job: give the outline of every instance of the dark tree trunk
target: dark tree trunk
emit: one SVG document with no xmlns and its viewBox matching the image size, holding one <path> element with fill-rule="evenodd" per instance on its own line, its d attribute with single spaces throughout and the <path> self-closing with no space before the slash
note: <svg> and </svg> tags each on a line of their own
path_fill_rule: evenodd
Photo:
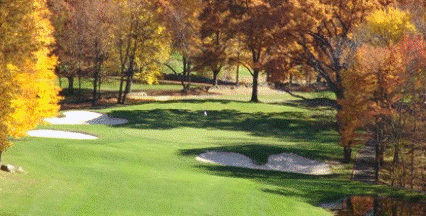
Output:
<svg viewBox="0 0 426 216">
<path fill-rule="evenodd" d="M 62 88 L 62 78 L 63 77 L 59 76 L 58 75 L 59 87 Z"/>
<path fill-rule="evenodd" d="M 97 91 L 98 80 L 99 78 L 99 73 L 97 69 L 96 69 L 94 73 L 93 87 L 92 102 L 92 106 L 96 106 L 98 92 Z"/>
<path fill-rule="evenodd" d="M 236 75 L 236 85 L 239 85 L 239 64 L 237 64 Z"/>
<path fill-rule="evenodd" d="M 381 212 L 380 205 L 379 201 L 377 197 L 376 196 L 373 200 L 373 215 L 381 215 Z"/>
<path fill-rule="evenodd" d="M 101 98 L 101 91 L 102 77 L 99 77 L 98 82 L 98 98 Z"/>
<path fill-rule="evenodd" d="M 253 81 L 252 92 L 252 96 L 250 102 L 259 102 L 258 97 L 258 83 L 259 71 L 260 70 L 256 69 L 254 70 L 253 71 Z"/>
<path fill-rule="evenodd" d="M 78 79 L 78 101 L 81 102 L 82 101 L 82 97 L 81 84 L 81 77 L 79 74 Z"/>
<path fill-rule="evenodd" d="M 219 85 L 218 84 L 218 80 L 217 79 L 219 72 L 220 71 L 216 70 L 214 71 L 213 72 L 213 83 L 211 83 L 215 86 Z"/>
<path fill-rule="evenodd" d="M 122 70 L 120 80 L 120 84 L 118 96 L 117 101 L 118 104 L 123 104 L 124 102 L 122 100 L 123 89 L 125 76 L 124 72 L 125 73 L 123 69 Z"/>
<path fill-rule="evenodd" d="M 132 69 L 129 74 L 126 81 L 126 84 L 124 92 L 122 99 L 122 103 L 123 105 L 125 101 L 127 97 L 127 96 L 130 92 L 131 90 L 131 86 L 133 81 L 134 73 Z"/>
<path fill-rule="evenodd" d="M 349 197 L 344 200 L 344 201 L 346 205 L 346 209 L 344 209 L 350 211 L 348 212 L 353 212 L 353 206 L 352 202 L 351 197 Z"/>
<path fill-rule="evenodd" d="M 344 150 L 344 154 L 343 163 L 347 163 L 346 164 L 351 162 L 352 148 L 350 146 L 346 146 L 342 149 Z"/>
<path fill-rule="evenodd" d="M 133 54 L 130 56 L 129 65 L 128 72 L 127 70 L 126 77 L 127 75 L 126 83 L 123 96 L 122 95 L 122 99 L 121 103 L 124 104 L 125 100 L 126 100 L 127 96 L 130 92 L 131 91 L 131 87 L 133 80 L 135 69 L 135 64 L 134 60 L 135 56 L 135 50 L 133 50 Z M 136 45 L 135 46 L 136 48 Z"/>
<path fill-rule="evenodd" d="M 72 76 L 68 77 L 67 76 L 68 82 L 68 95 L 73 95 L 74 93 L 74 77 Z"/>
<path fill-rule="evenodd" d="M 190 72 L 191 74 L 191 63 L 190 59 L 184 56 L 182 58 L 183 66 L 183 70 L 181 78 L 181 84 L 183 88 L 182 92 L 185 93 L 190 89 L 191 81 Z"/>
</svg>

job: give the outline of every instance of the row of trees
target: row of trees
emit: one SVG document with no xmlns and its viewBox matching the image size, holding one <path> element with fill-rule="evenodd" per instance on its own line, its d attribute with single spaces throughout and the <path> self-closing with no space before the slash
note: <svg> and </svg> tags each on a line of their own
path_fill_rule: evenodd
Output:
<svg viewBox="0 0 426 216">
<path fill-rule="evenodd" d="M 339 99 L 344 97 L 341 76 L 341 71 L 347 68 L 347 60 L 346 50 L 354 48 L 354 42 L 351 36 L 369 13 L 389 5 L 391 1 L 358 1 L 341 0 L 337 1 L 305 0 L 278 1 L 272 0 L 232 0 L 226 1 L 204 0 L 189 1 L 177 0 L 110 0 L 106 1 L 96 0 L 77 1 L 69 0 L 49 0 L 51 10 L 56 15 L 51 17 L 56 30 L 55 35 L 57 39 L 56 53 L 61 63 L 57 70 L 58 74 L 69 78 L 70 90 L 72 92 L 74 77 L 89 76 L 93 78 L 93 104 L 97 98 L 97 88 L 102 80 L 102 73 L 120 71 L 122 85 L 117 102 L 122 103 L 136 73 L 138 78 L 150 83 L 155 81 L 162 64 L 175 73 L 180 73 L 187 78 L 192 71 L 209 71 L 213 72 L 214 84 L 222 69 L 231 64 L 246 67 L 253 77 L 253 88 L 251 101 L 258 102 L 257 91 L 259 73 L 266 72 L 282 75 L 274 77 L 292 76 L 294 67 L 310 68 L 326 81 L 329 87 Z M 175 68 L 166 63 L 172 51 L 182 58 L 182 68 Z M 190 87 L 182 81 L 185 90 Z"/>
<path fill-rule="evenodd" d="M 57 71 L 59 76 L 67 77 L 69 81 L 69 93 L 73 95 L 73 81 L 75 77 L 90 77 L 93 81 L 93 89 L 92 102 L 94 106 L 99 96 L 99 89 L 103 79 L 110 72 L 120 73 L 120 85 L 118 103 L 124 103 L 126 96 L 130 91 L 131 85 L 135 76 L 151 84 L 156 81 L 156 77 L 160 72 L 160 64 L 165 62 L 168 58 L 170 46 L 170 36 L 161 21 L 162 11 L 153 1 L 135 0 L 110 0 L 106 1 L 96 0 L 77 1 L 71 0 L 49 0 L 49 7 L 54 15 L 50 18 L 56 29 L 55 34 L 57 41 L 54 53 L 58 55 L 60 62 Z"/>
<path fill-rule="evenodd" d="M 367 17 L 365 25 L 359 31 L 358 39 L 362 46 L 355 50 L 353 60 L 349 67 L 342 72 L 343 87 L 345 91 L 344 98 L 338 101 L 342 108 L 338 113 L 338 119 L 340 123 L 341 145 L 348 149 L 360 142 L 371 141 L 375 148 L 375 175 L 376 181 L 384 181 L 391 184 L 417 189 L 426 190 L 426 172 L 425 119 L 426 90 L 425 86 L 426 52 L 426 44 L 424 40 L 424 20 L 419 20 L 415 15 L 424 14 L 422 2 L 411 2 L 391 7 L 385 10 L 378 10 Z M 346 160 L 350 160 L 350 154 L 345 156 Z M 405 8 L 411 10 L 401 11 Z"/>
</svg>

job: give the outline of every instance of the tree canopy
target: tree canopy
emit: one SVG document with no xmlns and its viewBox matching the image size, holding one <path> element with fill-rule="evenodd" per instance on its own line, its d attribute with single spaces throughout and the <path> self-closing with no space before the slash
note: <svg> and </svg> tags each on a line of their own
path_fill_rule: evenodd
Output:
<svg viewBox="0 0 426 216">
<path fill-rule="evenodd" d="M 0 153 L 10 146 L 9 137 L 20 137 L 24 136 L 26 131 L 35 127 L 42 122 L 43 118 L 56 115 L 59 109 L 58 87 L 55 86 L 55 81 L 54 68 L 57 62 L 57 58 L 50 55 L 51 50 L 50 46 L 54 41 L 52 34 L 53 28 L 49 20 L 49 11 L 46 6 L 46 1 L 42 0 L 25 1 L 13 0 L 13 1 L 0 1 L 0 71 L 1 76 L 0 89 L 0 111 Z"/>
</svg>

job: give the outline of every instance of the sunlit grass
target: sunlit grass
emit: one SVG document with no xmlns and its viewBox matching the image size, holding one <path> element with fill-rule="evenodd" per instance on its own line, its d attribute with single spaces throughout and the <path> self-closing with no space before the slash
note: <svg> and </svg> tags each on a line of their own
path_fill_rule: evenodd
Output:
<svg viewBox="0 0 426 216">
<path fill-rule="evenodd" d="M 187 100 L 179 102 L 156 102 L 139 105 L 96 110 L 114 117 L 129 119 L 129 124 L 115 126 L 93 125 L 48 125 L 39 127 L 44 128 L 85 132 L 98 136 L 99 140 L 71 140 L 28 137 L 18 141 L 4 154 L 3 161 L 24 167 L 28 174 L 1 174 L 0 189 L 0 215 L 332 215 L 325 210 L 315 206 L 319 202 L 353 194 L 407 194 L 405 192 L 384 187 L 348 181 L 347 167 L 334 175 L 322 177 L 289 173 L 234 168 L 201 163 L 195 160 L 196 155 L 208 150 L 231 151 L 246 155 L 256 161 L 262 162 L 271 154 L 291 152 L 322 161 L 341 161 L 341 148 L 337 145 L 338 136 L 333 127 L 333 123 L 317 117 L 314 110 L 302 106 L 281 104 L 259 104 L 227 100 Z"/>
</svg>

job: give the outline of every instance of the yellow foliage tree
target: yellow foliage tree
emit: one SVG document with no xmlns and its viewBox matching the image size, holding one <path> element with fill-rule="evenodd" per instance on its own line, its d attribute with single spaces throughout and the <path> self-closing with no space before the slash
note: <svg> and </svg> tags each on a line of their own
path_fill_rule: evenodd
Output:
<svg viewBox="0 0 426 216">
<path fill-rule="evenodd" d="M 368 39 L 375 44 L 388 44 L 398 42 L 407 32 L 411 32 L 416 30 L 415 26 L 411 22 L 411 17 L 410 13 L 401 10 L 397 8 L 391 7 L 386 8 L 388 9 L 380 9 L 375 11 L 366 18 L 366 23 L 369 33 L 365 34 L 367 37 L 371 37 Z"/>
<path fill-rule="evenodd" d="M 56 56 L 49 56 L 50 50 L 49 46 L 55 41 L 51 35 L 53 28 L 48 20 L 49 12 L 46 7 L 46 0 L 34 0 L 30 1 L 12 0 L 12 1 L 0 1 L 0 14 L 6 14 L 6 18 L 0 15 L 0 108 L 0 156 L 5 149 L 11 145 L 8 138 L 13 137 L 18 138 L 24 136 L 26 131 L 32 129 L 42 122 L 43 118 L 56 115 L 59 109 L 58 102 L 60 99 L 58 95 L 59 88 L 54 85 L 55 76 L 53 70 L 57 62 Z"/>
<path fill-rule="evenodd" d="M 168 59 L 171 45 L 171 38 L 160 18 L 163 14 L 163 9 L 156 6 L 155 2 L 143 0 L 128 1 L 114 0 L 118 6 L 119 15 L 116 19 L 115 33 L 113 36 L 117 41 L 115 49 L 111 54 L 120 64 L 121 74 L 119 94 L 118 99 L 118 103 L 124 103 L 128 94 L 131 90 L 131 85 L 134 78 L 152 85 L 157 82 L 162 70 L 162 64 Z"/>
</svg>

